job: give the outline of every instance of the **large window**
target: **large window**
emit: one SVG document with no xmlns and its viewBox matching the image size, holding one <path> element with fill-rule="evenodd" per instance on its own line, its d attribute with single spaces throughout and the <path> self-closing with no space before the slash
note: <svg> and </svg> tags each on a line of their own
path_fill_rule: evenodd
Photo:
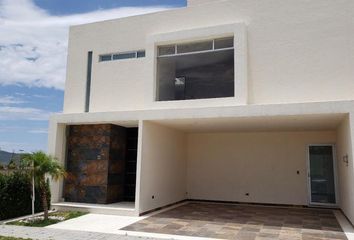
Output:
<svg viewBox="0 0 354 240">
<path fill-rule="evenodd" d="M 157 71 L 157 101 L 163 101 L 212 98 L 230 97 L 234 97 L 234 40 L 232 36 L 227 38 L 221 38 L 212 40 L 161 46 L 158 47 Z"/>
</svg>

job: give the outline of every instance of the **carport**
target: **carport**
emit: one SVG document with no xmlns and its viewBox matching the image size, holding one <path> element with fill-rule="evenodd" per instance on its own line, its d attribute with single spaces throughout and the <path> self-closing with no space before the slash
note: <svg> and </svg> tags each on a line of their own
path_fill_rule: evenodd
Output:
<svg viewBox="0 0 354 240">
<path fill-rule="evenodd" d="M 349 116 L 345 114 L 317 114 L 311 115 L 269 116 L 257 117 L 172 119 L 151 121 L 142 121 L 140 125 L 140 149 L 138 159 L 138 210 L 141 215 L 184 200 L 195 200 L 219 202 L 263 204 L 273 204 L 277 206 L 320 207 L 341 208 L 347 215 L 349 201 L 346 196 L 350 182 L 347 174 L 348 168 L 346 163 L 341 159 L 350 151 L 348 141 Z M 331 160 L 327 162 L 319 164 L 318 160 L 324 158 Z M 323 151 L 329 153 L 325 156 L 317 155 Z M 313 157 L 315 164 L 310 161 Z M 313 172 L 312 167 L 317 167 Z"/>
</svg>

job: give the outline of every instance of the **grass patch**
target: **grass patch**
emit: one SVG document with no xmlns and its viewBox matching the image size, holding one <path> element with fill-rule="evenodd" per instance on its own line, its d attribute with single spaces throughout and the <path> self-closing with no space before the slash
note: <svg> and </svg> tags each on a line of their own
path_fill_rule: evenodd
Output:
<svg viewBox="0 0 354 240">
<path fill-rule="evenodd" d="M 46 220 L 42 219 L 33 219 L 35 220 L 29 219 L 31 220 L 23 220 L 15 221 L 7 223 L 7 225 L 27 226 L 36 227 L 43 227 L 57 223 L 62 221 L 55 219 L 50 219 Z"/>
<path fill-rule="evenodd" d="M 39 216 L 34 218 L 30 217 L 30 218 L 20 220 L 7 223 L 7 225 L 27 226 L 36 227 L 43 227 L 54 224 L 64 221 L 82 216 L 88 213 L 83 212 L 73 211 L 72 211 L 57 211 L 59 212 L 54 212 L 49 214 L 49 219 L 44 221 L 43 216 Z M 1 237 L 0 240 L 2 240 Z"/>
<path fill-rule="evenodd" d="M 54 212 L 48 215 L 58 217 L 62 217 L 66 220 L 73 219 L 71 218 L 76 218 L 87 214 L 87 212 L 71 211 L 57 211 L 59 212 Z"/>
<path fill-rule="evenodd" d="M 28 239 L 18 238 L 12 237 L 0 236 L 0 240 L 32 240 L 30 239 L 26 238 Z"/>
</svg>

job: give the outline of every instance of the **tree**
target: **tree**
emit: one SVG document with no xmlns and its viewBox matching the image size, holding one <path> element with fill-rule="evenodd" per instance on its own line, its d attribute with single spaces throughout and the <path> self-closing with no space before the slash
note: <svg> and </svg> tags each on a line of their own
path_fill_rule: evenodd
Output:
<svg viewBox="0 0 354 240">
<path fill-rule="evenodd" d="M 27 169 L 31 169 L 31 174 L 34 175 L 36 186 L 40 189 L 44 213 L 44 219 L 47 220 L 48 218 L 48 205 L 47 200 L 48 198 L 46 188 L 46 176 L 50 176 L 54 180 L 56 181 L 61 178 L 66 176 L 66 173 L 63 167 L 58 163 L 57 159 L 41 151 L 37 151 L 30 154 L 24 154 L 22 159 L 23 163 L 27 168 Z"/>
</svg>

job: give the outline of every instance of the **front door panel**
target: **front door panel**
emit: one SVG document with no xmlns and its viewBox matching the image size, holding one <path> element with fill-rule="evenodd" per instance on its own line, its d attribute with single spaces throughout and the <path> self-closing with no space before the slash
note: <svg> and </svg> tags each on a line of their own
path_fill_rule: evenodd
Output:
<svg viewBox="0 0 354 240">
<path fill-rule="evenodd" d="M 332 145 L 320 145 L 318 146 L 309 146 L 309 170 L 310 192 L 310 198 L 312 204 L 336 204 L 335 188 L 334 167 L 334 150 Z"/>
</svg>

